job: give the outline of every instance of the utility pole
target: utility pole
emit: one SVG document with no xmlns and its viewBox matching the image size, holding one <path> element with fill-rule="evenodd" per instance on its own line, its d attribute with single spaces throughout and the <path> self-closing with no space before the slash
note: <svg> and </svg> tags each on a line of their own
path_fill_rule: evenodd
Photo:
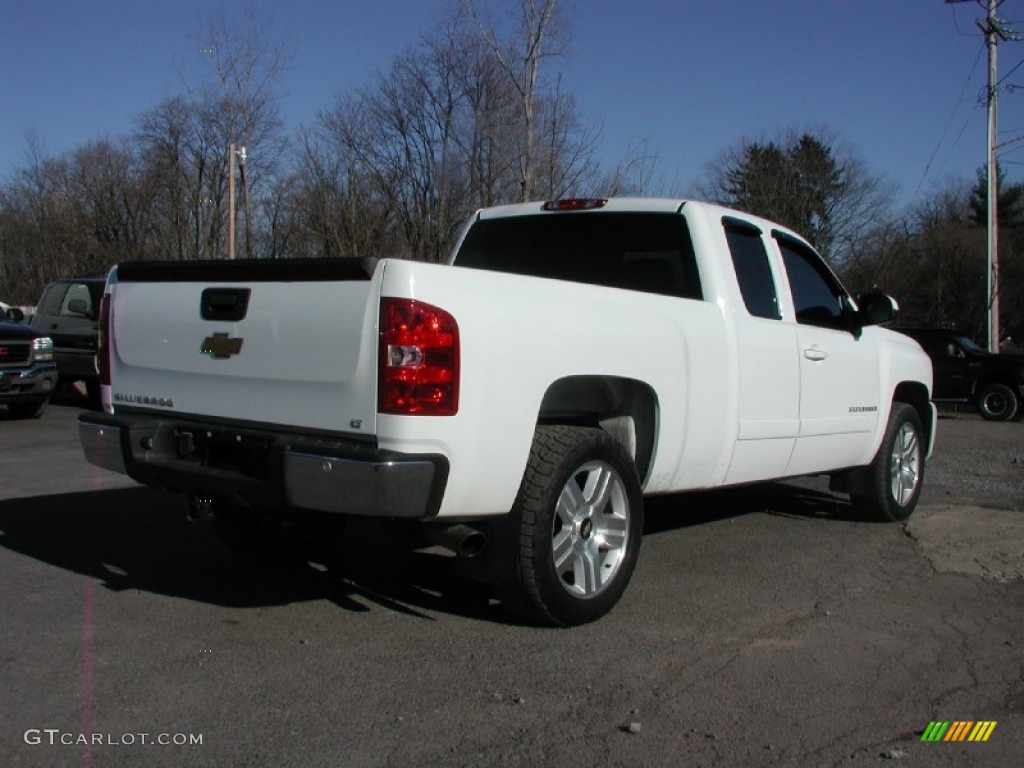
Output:
<svg viewBox="0 0 1024 768">
<path fill-rule="evenodd" d="M 236 256 L 236 217 L 235 166 L 237 156 L 243 191 L 245 198 L 246 236 L 245 243 L 247 256 L 251 256 L 250 233 L 250 205 L 249 194 L 245 163 L 247 158 L 246 147 L 241 147 L 237 152 L 235 143 L 229 143 L 228 162 L 228 259 L 233 260 Z"/>
<path fill-rule="evenodd" d="M 995 15 L 998 0 L 987 0 L 987 17 L 976 23 L 985 35 L 988 56 L 987 115 L 987 269 L 986 292 L 987 316 L 987 347 L 990 352 L 999 352 L 1000 343 L 999 310 L 998 198 L 998 172 L 996 156 L 997 144 L 997 47 L 999 40 L 1007 41 L 1007 35 Z M 970 0 L 944 0 L 949 5 Z"/>
<path fill-rule="evenodd" d="M 1000 349 L 998 221 L 998 170 L 996 156 L 997 132 L 997 38 L 1006 39 L 995 18 L 996 0 L 988 0 L 988 13 L 984 24 L 978 22 L 986 36 L 986 43 L 988 55 L 987 120 L 988 127 L 987 136 L 987 280 L 988 334 L 987 344 L 989 352 L 998 353 Z"/>
</svg>

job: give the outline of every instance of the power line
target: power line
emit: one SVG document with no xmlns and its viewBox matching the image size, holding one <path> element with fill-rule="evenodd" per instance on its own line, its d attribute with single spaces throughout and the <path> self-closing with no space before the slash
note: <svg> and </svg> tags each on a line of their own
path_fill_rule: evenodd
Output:
<svg viewBox="0 0 1024 768">
<path fill-rule="evenodd" d="M 1001 78 L 999 80 L 996 84 L 996 88 L 1003 84 L 1012 74 L 1024 64 L 1024 59 L 1022 59 Z"/>
<path fill-rule="evenodd" d="M 968 88 L 973 79 L 982 55 L 987 50 L 984 43 L 979 46 L 977 55 L 966 79 L 952 112 L 947 121 L 941 137 L 930 155 L 921 178 L 914 192 L 916 198 L 929 174 L 940 149 L 945 141 L 953 122 L 964 103 L 969 103 L 965 96 Z M 949 150 L 950 155 L 964 134 L 972 116 L 969 114 Z"/>
</svg>

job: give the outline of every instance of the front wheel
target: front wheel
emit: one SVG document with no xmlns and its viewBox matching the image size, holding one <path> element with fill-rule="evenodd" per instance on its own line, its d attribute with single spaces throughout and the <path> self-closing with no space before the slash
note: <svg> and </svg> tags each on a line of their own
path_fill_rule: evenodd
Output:
<svg viewBox="0 0 1024 768">
<path fill-rule="evenodd" d="M 921 491 L 924 473 L 923 427 L 917 411 L 910 405 L 898 402 L 893 404 L 883 441 L 872 463 L 863 470 L 866 474 L 861 493 L 853 493 L 852 500 L 855 508 L 865 517 L 883 521 L 899 521 L 907 519 L 915 509 Z"/>
<path fill-rule="evenodd" d="M 1011 387 L 1001 383 L 991 383 L 984 386 L 979 392 L 977 398 L 977 408 L 984 419 L 992 421 L 1004 421 L 1011 420 L 1020 408 L 1017 395 Z"/>
<path fill-rule="evenodd" d="M 518 526 L 518 607 L 542 622 L 558 626 L 573 626 L 593 621 L 608 612 L 623 595 L 638 559 L 643 523 L 643 502 L 639 479 L 631 458 L 615 440 L 599 429 L 559 426 L 540 426 L 536 429 L 530 459 L 512 515 Z"/>
</svg>

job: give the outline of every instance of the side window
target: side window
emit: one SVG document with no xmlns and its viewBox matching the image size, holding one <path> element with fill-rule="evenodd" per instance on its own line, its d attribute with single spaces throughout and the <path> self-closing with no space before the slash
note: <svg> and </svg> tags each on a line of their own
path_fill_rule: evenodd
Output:
<svg viewBox="0 0 1024 768">
<path fill-rule="evenodd" d="M 779 233 L 774 234 L 782 255 L 795 307 L 797 323 L 845 330 L 843 290 L 818 256 L 812 251 Z"/>
<path fill-rule="evenodd" d="M 80 316 L 93 317 L 93 301 L 88 285 L 81 283 L 72 283 L 68 288 L 60 308 L 60 316 Z"/>
<path fill-rule="evenodd" d="M 62 302 L 68 287 L 66 283 L 58 282 L 50 285 L 45 291 L 39 302 L 36 312 L 36 314 L 41 315 L 55 316 L 60 314 Z"/>
<path fill-rule="evenodd" d="M 776 289 L 760 230 L 737 220 L 725 219 L 723 223 L 727 241 L 739 287 L 747 310 L 752 316 L 769 319 L 780 319 L 778 300 Z"/>
</svg>

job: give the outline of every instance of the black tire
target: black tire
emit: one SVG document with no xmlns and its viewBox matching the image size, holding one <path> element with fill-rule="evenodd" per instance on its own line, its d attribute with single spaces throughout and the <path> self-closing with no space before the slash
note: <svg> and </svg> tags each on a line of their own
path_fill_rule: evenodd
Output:
<svg viewBox="0 0 1024 768">
<path fill-rule="evenodd" d="M 1018 397 L 1012 388 L 1002 383 L 991 383 L 985 385 L 978 393 L 976 402 L 979 413 L 985 420 L 994 421 L 1004 421 L 1011 420 L 1020 409 Z"/>
<path fill-rule="evenodd" d="M 19 402 L 6 404 L 13 417 L 21 419 L 38 418 L 44 413 L 48 403 L 48 398 L 41 401 Z"/>
<path fill-rule="evenodd" d="M 538 622 L 558 626 L 571 626 L 592 622 L 605 614 L 617 603 L 627 586 L 637 562 L 643 526 L 643 498 L 634 463 L 618 443 L 600 429 L 561 426 L 540 426 L 536 430 L 528 464 L 511 517 L 518 530 L 517 588 L 510 607 Z"/>
<path fill-rule="evenodd" d="M 304 565 L 310 560 L 320 560 L 327 554 L 341 531 L 341 522 L 331 524 L 318 518 L 296 518 L 264 515 L 242 507 L 228 504 L 215 505 L 214 527 L 222 542 L 231 550 L 243 558 L 257 565 L 272 567 L 291 567 Z"/>
<path fill-rule="evenodd" d="M 925 454 L 924 432 L 918 412 L 908 404 L 897 402 L 892 406 L 887 427 L 881 444 L 872 464 L 862 470 L 865 474 L 859 487 L 852 495 L 853 506 L 862 516 L 873 520 L 894 522 L 907 519 L 915 509 L 924 480 Z"/>
</svg>

